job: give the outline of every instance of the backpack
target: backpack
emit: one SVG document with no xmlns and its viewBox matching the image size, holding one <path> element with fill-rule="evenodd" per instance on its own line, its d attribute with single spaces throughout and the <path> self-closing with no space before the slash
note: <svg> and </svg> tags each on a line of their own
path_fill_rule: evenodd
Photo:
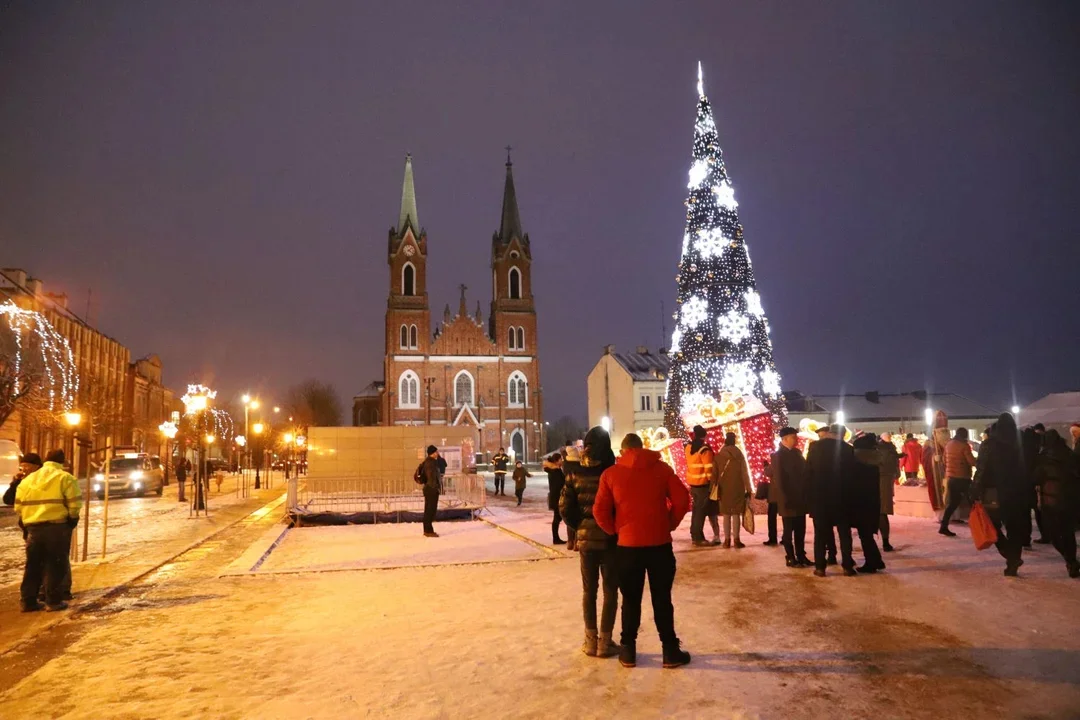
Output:
<svg viewBox="0 0 1080 720">
<path fill-rule="evenodd" d="M 426 479 L 424 473 L 424 464 L 422 461 L 418 466 L 414 473 L 414 477 L 413 478 L 415 483 L 422 485 L 426 484 Z"/>
</svg>

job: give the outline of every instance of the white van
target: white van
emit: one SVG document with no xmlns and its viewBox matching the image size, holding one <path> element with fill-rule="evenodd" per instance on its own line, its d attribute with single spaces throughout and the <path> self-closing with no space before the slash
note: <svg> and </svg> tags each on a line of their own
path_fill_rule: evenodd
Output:
<svg viewBox="0 0 1080 720">
<path fill-rule="evenodd" d="M 14 441 L 8 440 L 0 439 L 0 494 L 6 491 L 19 469 L 19 461 L 21 454 L 18 446 Z"/>
</svg>

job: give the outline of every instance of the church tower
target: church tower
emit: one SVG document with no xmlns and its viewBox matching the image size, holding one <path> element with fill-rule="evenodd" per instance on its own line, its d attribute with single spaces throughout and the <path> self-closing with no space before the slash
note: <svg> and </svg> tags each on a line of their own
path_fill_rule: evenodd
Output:
<svg viewBox="0 0 1080 720">
<path fill-rule="evenodd" d="M 418 217 L 411 156 L 406 154 L 400 211 L 397 226 L 390 228 L 388 242 L 389 288 L 385 332 L 385 378 L 397 378 L 402 367 L 414 364 L 421 366 L 429 349 L 431 338 L 430 314 L 426 284 L 427 242 L 426 233 L 418 222 Z M 418 372 L 415 381 L 387 388 L 390 405 L 420 408 L 420 376 Z M 389 417 L 389 407 L 383 417 Z"/>
</svg>

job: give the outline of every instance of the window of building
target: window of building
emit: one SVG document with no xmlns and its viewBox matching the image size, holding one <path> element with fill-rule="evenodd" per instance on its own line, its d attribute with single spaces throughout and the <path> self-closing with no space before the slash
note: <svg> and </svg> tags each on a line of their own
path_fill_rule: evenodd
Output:
<svg viewBox="0 0 1080 720">
<path fill-rule="evenodd" d="M 460 406 L 464 404 L 474 405 L 474 382 L 472 376 L 466 371 L 462 369 L 455 378 L 454 390 L 455 396 L 455 406 Z"/>
<path fill-rule="evenodd" d="M 516 333 L 514 327 L 510 327 L 508 330 L 508 346 L 511 351 L 517 349 L 516 340 Z"/>
<path fill-rule="evenodd" d="M 410 296 L 415 295 L 415 267 L 410 263 L 406 263 L 402 271 L 402 295 Z"/>
<path fill-rule="evenodd" d="M 522 373 L 515 371 L 510 377 L 508 381 L 508 405 L 520 407 L 527 405 L 527 381 L 525 377 Z"/>
<path fill-rule="evenodd" d="M 398 389 L 399 391 L 399 408 L 419 408 L 419 379 L 415 372 L 407 370 L 400 376 Z"/>
<path fill-rule="evenodd" d="M 651 411 L 651 396 L 647 395 L 641 395 L 640 398 L 640 410 L 644 412 Z"/>
<path fill-rule="evenodd" d="M 409 346 L 409 334 L 408 327 L 403 324 L 400 329 L 400 340 L 399 345 L 401 349 L 407 349 Z"/>
<path fill-rule="evenodd" d="M 662 412 L 664 409 L 664 396 L 659 394 L 656 398 L 656 408 L 658 412 Z"/>
<path fill-rule="evenodd" d="M 409 344 L 410 349 L 418 349 L 418 329 L 416 325 L 413 325 L 410 327 Z"/>
<path fill-rule="evenodd" d="M 509 270 L 509 295 L 510 299 L 520 299 L 521 295 L 521 274 L 518 268 L 514 267 Z"/>
<path fill-rule="evenodd" d="M 516 329 L 517 345 L 517 350 L 525 350 L 524 337 L 524 331 L 523 327 L 519 327 Z"/>
</svg>

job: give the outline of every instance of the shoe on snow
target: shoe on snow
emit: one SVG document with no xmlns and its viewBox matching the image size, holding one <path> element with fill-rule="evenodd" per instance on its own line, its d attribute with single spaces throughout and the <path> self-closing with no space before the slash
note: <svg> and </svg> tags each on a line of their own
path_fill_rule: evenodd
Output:
<svg viewBox="0 0 1080 720">
<path fill-rule="evenodd" d="M 622 666 L 628 668 L 636 667 L 636 643 L 632 642 L 623 642 L 619 657 L 619 661 Z"/>
<path fill-rule="evenodd" d="M 687 652 L 681 649 L 678 642 L 663 649 L 663 667 L 666 669 L 676 668 L 691 663 L 691 655 Z"/>
</svg>

